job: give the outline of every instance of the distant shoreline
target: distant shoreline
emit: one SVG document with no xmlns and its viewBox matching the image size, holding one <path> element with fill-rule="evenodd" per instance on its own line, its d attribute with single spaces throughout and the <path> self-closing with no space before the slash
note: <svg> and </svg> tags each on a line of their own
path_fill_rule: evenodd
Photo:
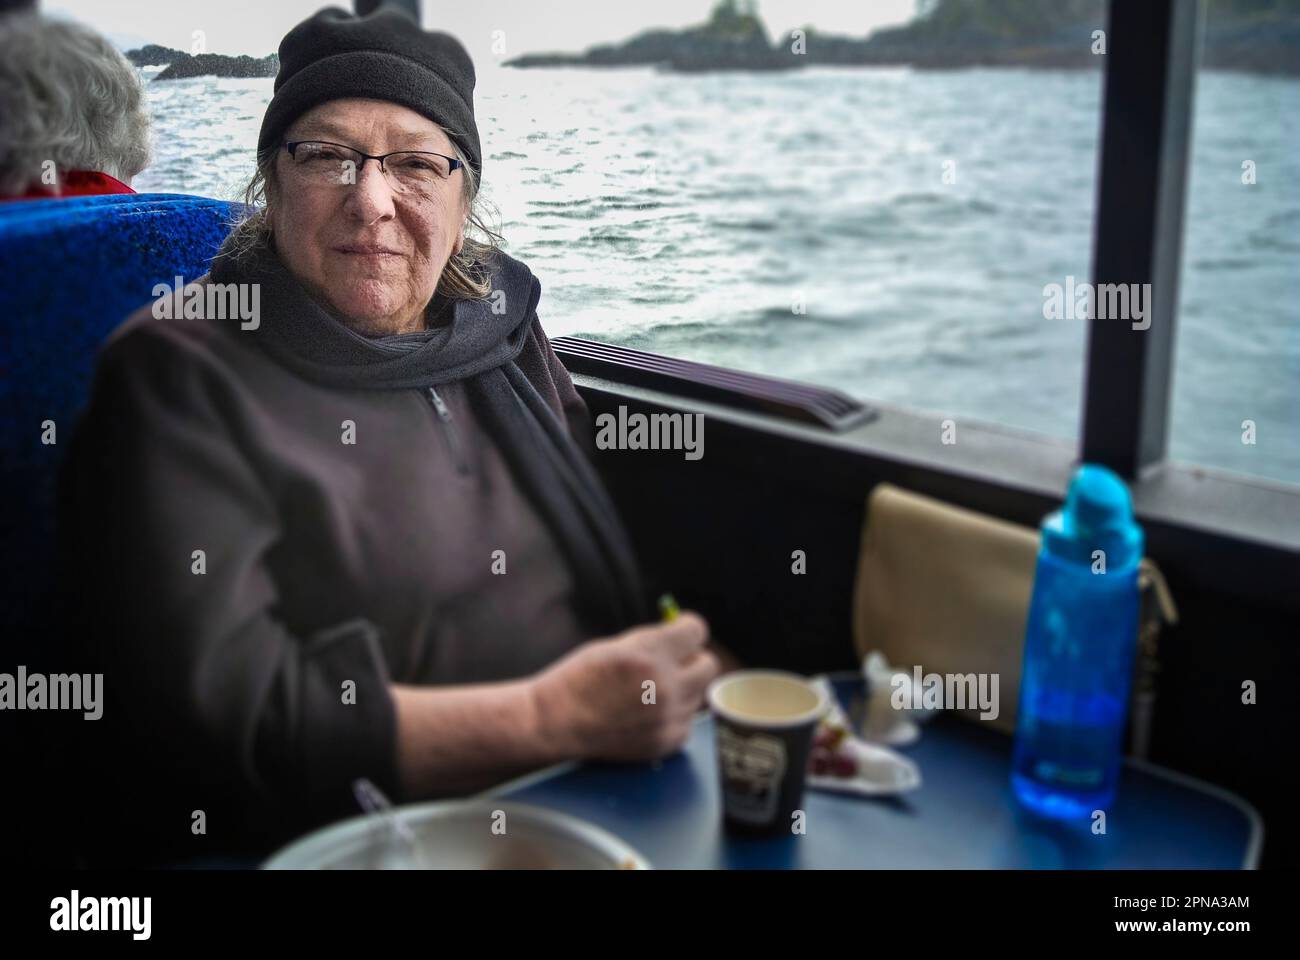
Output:
<svg viewBox="0 0 1300 960">
<path fill-rule="evenodd" d="M 772 42 L 752 3 L 719 0 L 707 22 L 680 30 L 648 30 L 622 43 L 595 46 L 579 53 L 534 53 L 507 60 L 503 65 L 519 68 L 650 66 L 675 72 L 795 70 L 811 66 L 906 66 L 923 70 L 954 70 L 975 67 L 1016 67 L 1036 69 L 1091 69 L 1103 65 L 1104 50 L 1097 50 L 1096 34 L 1106 23 L 1104 0 L 1044 0 L 1038 9 L 1025 8 L 1017 20 L 994 0 L 930 0 L 923 16 L 903 26 L 883 29 L 862 38 L 825 33 L 810 25 L 781 34 Z M 1217 0 L 1206 33 L 1202 67 L 1260 74 L 1300 75 L 1300 4 L 1261 14 L 1242 0 Z"/>
<path fill-rule="evenodd" d="M 505 60 L 502 65 L 520 69 L 649 67 L 671 72 L 780 72 L 819 66 L 852 67 L 909 67 L 930 72 L 980 68 L 1090 70 L 1104 64 L 1105 0 L 1043 0 L 1042 7 L 1023 10 L 1016 19 L 994 0 L 929 0 L 925 15 L 905 25 L 879 30 L 863 38 L 823 33 L 808 25 L 772 39 L 748 0 L 719 0 L 707 22 L 678 30 L 647 30 L 621 43 L 597 45 L 578 53 L 532 53 Z M 1300 2 L 1287 7 L 1279 1 L 1263 13 L 1243 0 L 1214 0 L 1199 68 L 1255 75 L 1300 76 Z M 166 65 L 154 81 L 198 77 L 274 77 L 279 67 L 277 54 L 260 57 L 193 54 L 152 44 L 125 53 L 136 66 Z"/>
</svg>

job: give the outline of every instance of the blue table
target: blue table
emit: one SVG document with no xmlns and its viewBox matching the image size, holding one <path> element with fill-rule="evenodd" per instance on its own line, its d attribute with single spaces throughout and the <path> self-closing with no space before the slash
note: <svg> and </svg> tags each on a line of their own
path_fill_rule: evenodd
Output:
<svg viewBox="0 0 1300 960">
<path fill-rule="evenodd" d="M 1013 800 L 1008 780 L 1011 757 L 1011 737 L 954 716 L 939 716 L 924 726 L 921 740 L 904 751 L 921 766 L 922 788 L 896 798 L 858 798 L 810 790 L 805 793 L 806 834 L 760 839 L 733 837 L 722 829 L 712 720 L 702 713 L 684 750 L 654 765 L 562 764 L 500 786 L 489 795 L 559 810 L 596 824 L 627 841 L 658 868 L 1030 868 L 1121 869 L 1254 868 L 1264 834 L 1259 816 L 1247 803 L 1226 791 L 1150 765 L 1128 761 L 1104 835 L 1093 835 L 1087 822 L 1076 826 L 1041 820 L 1023 812 Z M 837 694 L 844 700 L 852 690 L 852 681 L 836 678 Z"/>
</svg>

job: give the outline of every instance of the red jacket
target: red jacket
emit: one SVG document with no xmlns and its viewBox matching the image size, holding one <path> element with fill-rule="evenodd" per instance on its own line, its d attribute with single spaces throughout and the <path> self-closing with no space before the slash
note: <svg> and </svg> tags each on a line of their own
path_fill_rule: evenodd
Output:
<svg viewBox="0 0 1300 960">
<path fill-rule="evenodd" d="M 51 191 L 43 184 L 30 186 L 26 192 L 21 194 L 0 195 L 0 201 L 12 200 L 48 198 L 109 194 L 128 194 L 137 193 L 134 189 L 111 176 L 101 172 L 76 170 L 67 172 L 57 190 Z"/>
</svg>

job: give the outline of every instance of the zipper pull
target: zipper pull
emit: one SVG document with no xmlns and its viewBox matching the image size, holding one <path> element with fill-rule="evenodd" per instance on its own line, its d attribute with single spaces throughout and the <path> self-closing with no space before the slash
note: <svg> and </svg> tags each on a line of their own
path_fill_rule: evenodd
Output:
<svg viewBox="0 0 1300 960">
<path fill-rule="evenodd" d="M 428 387 L 428 395 L 437 415 L 443 426 L 443 431 L 446 438 L 449 453 L 455 463 L 458 474 L 470 474 L 469 465 L 464 456 L 462 447 L 452 419 L 450 410 L 434 388 Z"/>
<path fill-rule="evenodd" d="M 439 418 L 445 423 L 449 423 L 451 419 L 450 410 L 433 387 L 429 387 L 428 392 L 432 403 Z"/>
</svg>

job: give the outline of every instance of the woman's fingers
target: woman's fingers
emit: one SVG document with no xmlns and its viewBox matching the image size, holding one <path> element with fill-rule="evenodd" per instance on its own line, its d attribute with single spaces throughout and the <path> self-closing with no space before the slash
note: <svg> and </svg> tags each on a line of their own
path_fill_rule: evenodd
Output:
<svg viewBox="0 0 1300 960">
<path fill-rule="evenodd" d="M 702 649 L 684 666 L 681 678 L 683 691 L 692 704 L 692 712 L 701 705 L 709 684 L 721 673 L 722 667 L 718 657 L 708 649 Z"/>
<path fill-rule="evenodd" d="M 664 656 L 675 664 L 689 659 L 703 648 L 709 639 L 709 631 L 707 623 L 702 617 L 692 611 L 684 611 L 671 622 L 653 624 L 638 628 L 643 643 L 649 645 L 657 655 Z"/>
</svg>

